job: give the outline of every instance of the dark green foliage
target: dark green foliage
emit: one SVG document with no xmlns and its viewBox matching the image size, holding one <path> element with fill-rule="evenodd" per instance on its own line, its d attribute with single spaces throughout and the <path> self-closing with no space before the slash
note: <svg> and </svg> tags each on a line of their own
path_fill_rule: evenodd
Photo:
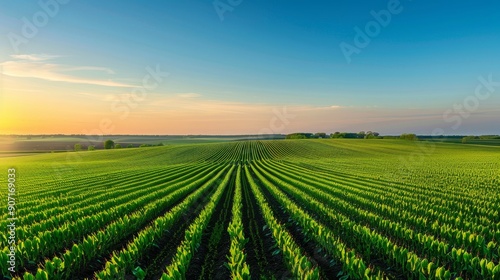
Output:
<svg viewBox="0 0 500 280">
<path fill-rule="evenodd" d="M 418 136 L 417 138 L 416 134 L 401 134 L 400 139 L 414 141 L 418 140 Z"/>
<path fill-rule="evenodd" d="M 335 133 L 330 135 L 330 138 L 348 138 L 352 139 L 359 138 L 359 134 L 357 133 L 351 133 L 345 132 L 339 133 L 341 132 L 335 132 Z"/>
<path fill-rule="evenodd" d="M 74 145 L 74 151 L 81 151 L 82 149 L 82 145 L 79 143 L 78 143 Z"/>
<path fill-rule="evenodd" d="M 306 139 L 308 138 L 306 133 L 292 133 L 294 134 L 290 134 L 286 135 L 286 139 Z"/>
<path fill-rule="evenodd" d="M 110 149 L 114 148 L 115 144 L 113 140 L 108 139 L 108 141 L 107 139 L 104 143 L 104 149 Z"/>
</svg>

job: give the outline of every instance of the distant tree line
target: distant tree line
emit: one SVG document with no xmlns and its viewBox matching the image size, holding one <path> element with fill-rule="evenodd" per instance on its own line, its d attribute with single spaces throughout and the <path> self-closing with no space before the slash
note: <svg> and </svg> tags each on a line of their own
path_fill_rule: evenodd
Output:
<svg viewBox="0 0 500 280">
<path fill-rule="evenodd" d="M 124 147 L 121 144 L 117 143 L 110 139 L 109 139 L 103 142 L 103 148 L 106 149 L 120 149 Z M 164 146 L 164 144 L 160 142 L 160 143 L 155 145 L 153 144 L 142 144 L 138 147 L 149 147 L 160 146 Z M 83 149 L 83 145 L 79 143 L 75 143 L 77 144 L 74 144 L 74 151 L 82 151 Z M 97 148 L 93 145 L 89 145 L 87 148 L 88 151 L 93 151 Z M 136 147 L 132 144 L 128 144 L 125 148 L 132 148 Z"/>
<path fill-rule="evenodd" d="M 160 146 L 164 146 L 164 144 L 162 143 L 160 143 L 156 145 L 150 144 L 142 144 L 138 147 L 151 147 Z"/>
<path fill-rule="evenodd" d="M 107 139 L 104 143 L 104 149 L 111 149 L 115 147 L 115 144 L 113 140 L 108 139 L 108 141 Z"/>
<path fill-rule="evenodd" d="M 363 139 L 371 139 L 382 138 L 378 132 L 367 131 L 367 132 L 362 131 L 357 133 L 345 132 L 336 132 L 329 135 L 324 132 L 310 133 L 294 133 L 286 135 L 285 139 L 315 139 L 336 138 L 340 138 Z"/>
<path fill-rule="evenodd" d="M 417 138 L 416 134 L 412 134 L 410 133 L 408 134 L 404 133 L 406 134 L 401 134 L 400 139 L 414 141 L 418 140 L 418 136 Z"/>
<path fill-rule="evenodd" d="M 358 139 L 378 139 L 382 138 L 378 132 L 366 131 L 368 132 L 362 131 L 361 131 L 357 133 L 347 132 L 337 132 L 330 134 L 330 138 L 339 138 Z"/>
<path fill-rule="evenodd" d="M 349 132 L 336 132 L 329 135 L 323 132 L 313 133 L 294 133 L 286 135 L 285 139 L 304 139 L 333 138 L 356 139 L 400 139 L 414 141 L 419 140 L 416 134 L 406 133 L 402 134 L 399 136 L 381 136 L 378 132 L 368 131 L 361 131 L 357 133 Z"/>
<path fill-rule="evenodd" d="M 320 132 L 316 133 L 294 133 L 286 135 L 285 139 L 318 139 L 327 138 L 327 134 L 323 132 Z"/>
<path fill-rule="evenodd" d="M 462 143 L 465 144 L 473 141 L 474 140 L 496 140 L 500 139 L 500 136 L 498 135 L 482 135 L 480 136 L 466 136 L 462 138 Z"/>
<path fill-rule="evenodd" d="M 74 144 L 74 151 L 79 152 L 77 151 L 82 151 L 83 149 L 83 145 L 79 143 L 75 143 L 77 144 Z M 93 151 L 95 150 L 95 146 L 93 145 L 89 145 L 87 148 L 88 151 Z"/>
</svg>

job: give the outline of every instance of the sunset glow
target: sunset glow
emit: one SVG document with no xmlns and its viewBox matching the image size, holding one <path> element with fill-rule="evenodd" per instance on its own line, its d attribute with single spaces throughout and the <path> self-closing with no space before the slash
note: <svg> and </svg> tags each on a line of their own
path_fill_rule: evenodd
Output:
<svg viewBox="0 0 500 280">
<path fill-rule="evenodd" d="M 358 30 L 373 19 L 373 14 L 386 7 L 366 0 L 363 5 L 355 4 L 322 2 L 322 8 L 287 2 L 279 4 L 245 2 L 221 18 L 210 2 L 176 3 L 150 1 L 146 4 L 134 3 L 70 2 L 52 7 L 45 24 L 38 26 L 32 16 L 45 9 L 36 2 L 16 3 L 12 1 L 0 4 L 0 32 L 4 38 L 0 44 L 0 134 L 82 134 L 100 131 L 106 134 L 233 134 L 286 133 L 300 131 L 349 131 L 372 130 L 387 134 L 397 134 L 410 131 L 428 135 L 438 128 L 445 134 L 488 134 L 498 130 L 500 95 L 497 57 L 499 38 L 497 17 L 487 17 L 495 10 L 486 4 L 459 3 L 448 9 L 460 11 L 466 22 L 452 11 L 446 14 L 429 11 L 442 4 L 401 2 L 401 11 L 392 15 L 390 23 L 369 40 L 369 44 L 347 58 L 341 42 L 354 46 Z M 478 98 L 475 91 L 482 87 L 485 98 Z M 469 20 L 480 16 L 484 23 Z M 272 18 L 286 18 L 282 23 Z M 435 25 L 438 20 L 448 25 Z"/>
</svg>

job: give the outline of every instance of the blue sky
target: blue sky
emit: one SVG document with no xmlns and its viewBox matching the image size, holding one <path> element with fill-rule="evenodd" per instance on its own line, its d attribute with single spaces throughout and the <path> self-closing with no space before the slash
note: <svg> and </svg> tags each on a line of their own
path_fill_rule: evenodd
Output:
<svg viewBox="0 0 500 280">
<path fill-rule="evenodd" d="M 13 33 L 22 37 L 23 16 L 33 23 L 33 16 L 44 9 L 37 1 L 3 1 L 0 5 L 0 59 L 3 69 L 3 102 L 25 102 L 17 110 L 21 113 L 35 93 L 44 100 L 58 102 L 62 112 L 72 111 L 70 119 L 60 124 L 63 133 L 77 133 L 85 127 L 94 127 L 99 118 L 110 118 L 115 126 L 114 133 L 208 133 L 212 134 L 253 133 L 267 127 L 273 116 L 272 109 L 286 106 L 297 116 L 276 132 L 284 133 L 294 131 L 374 130 L 394 134 L 410 131 L 429 134 L 436 127 L 443 128 L 447 134 L 462 133 L 498 133 L 499 102 L 500 88 L 480 104 L 457 128 L 450 128 L 459 121 L 444 121 L 443 113 L 473 94 L 480 76 L 492 75 L 494 81 L 499 80 L 500 18 L 498 14 L 500 3 L 493 1 L 372 1 L 243 1 L 219 17 L 212 1 L 69 1 L 63 5 L 54 0 L 41 3 L 57 3 L 57 10 L 32 38 L 14 48 L 10 42 Z M 129 106 L 128 122 L 109 109 L 110 100 L 130 93 L 130 88 L 140 85 L 148 67 L 157 66 L 170 74 L 138 107 Z M 399 10 L 359 53 L 351 55 L 349 64 L 339 45 L 343 42 L 355 46 L 356 26 L 363 30 L 374 18 L 372 14 L 388 9 L 388 5 L 396 5 Z M 21 132 L 44 133 L 25 124 L 17 130 L 7 124 L 0 128 L 6 133 Z M 157 117 L 180 126 L 155 126 L 141 124 L 141 119 L 153 119 Z M 39 109 L 39 115 L 53 114 L 56 121 L 59 110 Z M 175 113 L 194 117 L 188 123 L 176 118 Z M 54 78 L 54 72 L 65 72 L 64 77 Z M 242 120 L 249 124 L 249 130 L 241 129 Z M 168 104 L 163 110 L 153 104 Z M 323 112 L 323 108 L 331 108 L 334 112 Z M 204 108 L 202 113 L 196 111 L 197 106 Z M 448 117 L 461 115 L 454 111 Z M 204 123 L 202 130 L 195 122 Z M 34 73 L 24 74 L 27 68 Z M 3 107 L 3 112 L 14 113 Z M 57 132 L 45 126 L 46 131 Z M 75 125 L 77 119 L 82 127 Z"/>
</svg>

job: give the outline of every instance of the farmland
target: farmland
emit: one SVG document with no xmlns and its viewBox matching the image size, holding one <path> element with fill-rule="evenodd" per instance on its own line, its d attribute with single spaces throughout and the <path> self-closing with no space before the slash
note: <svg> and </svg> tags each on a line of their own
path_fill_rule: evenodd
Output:
<svg viewBox="0 0 500 280">
<path fill-rule="evenodd" d="M 255 135 L 236 135 L 226 136 L 222 135 L 218 136 L 208 135 L 185 135 L 183 136 L 169 135 L 74 135 L 0 135 L 0 156 L 9 156 L 22 154 L 26 155 L 32 153 L 59 152 L 74 151 L 74 144 L 80 144 L 84 150 L 87 150 L 88 146 L 92 145 L 97 149 L 102 149 L 104 140 L 109 139 L 125 147 L 138 147 L 141 145 L 156 145 L 161 144 L 165 145 L 178 144 L 188 144 L 209 143 L 230 141 L 243 140 L 263 140 L 263 136 Z M 283 139 L 284 135 L 266 135 L 266 139 Z"/>
<path fill-rule="evenodd" d="M 3 275 L 23 279 L 339 279 L 500 279 L 500 147 L 391 140 L 318 139 L 312 140 L 239 141 L 231 142 L 169 145 L 163 147 L 42 154 L 0 159 L 1 201 L 7 202 L 8 169 L 15 169 L 16 252 L 14 274 L 8 271 L 10 247 L 6 232 L 9 217 L 7 211 L 2 211 L 1 260 Z"/>
</svg>

